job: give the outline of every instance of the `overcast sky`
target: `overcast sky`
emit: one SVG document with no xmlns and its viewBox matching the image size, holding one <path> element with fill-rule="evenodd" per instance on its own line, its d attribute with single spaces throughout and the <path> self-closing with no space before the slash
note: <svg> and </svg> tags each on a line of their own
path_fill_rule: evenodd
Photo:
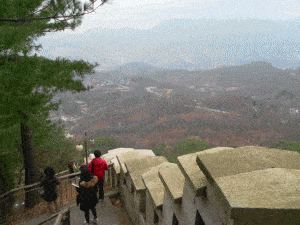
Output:
<svg viewBox="0 0 300 225">
<path fill-rule="evenodd" d="M 225 19 L 238 17 L 280 20 L 292 19 L 300 15 L 300 0 L 216 0 L 112 0 L 110 4 L 106 4 L 98 8 L 95 13 L 92 13 L 84 16 L 82 25 L 76 29 L 76 32 L 80 32 L 94 27 L 117 28 L 132 27 L 130 28 L 148 29 L 162 22 L 160 21 L 177 18 L 184 18 L 193 19 L 208 18 Z M 95 7 L 100 4 L 95 3 Z M 88 0 L 82 0 L 83 2 Z"/>
<path fill-rule="evenodd" d="M 108 28 L 115 29 L 127 27 L 141 29 L 149 29 L 160 24 L 163 21 L 173 19 L 222 19 L 220 20 L 239 18 L 252 18 L 270 20 L 288 20 L 300 17 L 300 0 L 111 0 L 111 4 L 106 4 L 96 9 L 96 13 L 92 13 L 84 15 L 82 24 L 73 31 L 67 30 L 60 32 L 49 33 L 45 36 L 38 39 L 45 49 L 38 55 L 65 56 L 77 56 L 78 51 L 71 52 L 70 47 L 64 46 L 60 42 L 55 40 L 57 37 L 62 38 L 67 37 L 69 44 L 75 36 L 66 34 L 83 33 L 88 36 L 87 29 L 98 28 Z M 86 60 L 95 61 L 94 58 L 83 57 L 84 54 L 90 56 L 90 52 L 85 53 L 82 49 L 86 49 L 86 42 L 77 48 L 82 50 L 80 56 Z M 295 26 L 295 31 L 299 31 L 299 27 Z M 99 5 L 96 1 L 95 8 Z M 79 0 L 84 2 L 89 0 Z"/>
</svg>

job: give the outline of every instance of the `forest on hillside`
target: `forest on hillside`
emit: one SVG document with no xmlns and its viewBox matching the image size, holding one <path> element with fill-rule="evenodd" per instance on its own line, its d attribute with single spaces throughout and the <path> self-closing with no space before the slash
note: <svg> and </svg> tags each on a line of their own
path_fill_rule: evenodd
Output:
<svg viewBox="0 0 300 225">
<path fill-rule="evenodd" d="M 79 140 L 83 138 L 83 130 L 88 130 L 91 136 L 114 138 L 123 143 L 125 147 L 142 148 L 156 148 L 162 144 L 168 145 L 182 139 L 193 139 L 205 142 L 212 146 L 230 146 L 267 145 L 281 140 L 288 141 L 299 141 L 298 131 L 300 123 L 299 87 L 300 83 L 299 75 L 296 70 L 283 70 L 273 67 L 269 62 L 254 62 L 247 65 L 226 67 L 202 71 L 174 70 L 158 70 L 146 72 L 147 68 L 135 68 L 93 74 L 89 79 L 94 81 L 91 91 L 79 93 L 75 95 L 67 94 L 61 96 L 63 100 L 61 112 L 79 118 L 68 131 Z M 80 105 L 75 101 L 83 101 L 89 112 L 80 113 Z M 119 89 L 120 85 L 127 88 L 125 92 Z"/>
</svg>

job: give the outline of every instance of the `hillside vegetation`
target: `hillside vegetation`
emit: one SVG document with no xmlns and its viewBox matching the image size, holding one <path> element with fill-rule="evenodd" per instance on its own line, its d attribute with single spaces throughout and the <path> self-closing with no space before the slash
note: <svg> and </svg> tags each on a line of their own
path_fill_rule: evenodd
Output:
<svg viewBox="0 0 300 225">
<path fill-rule="evenodd" d="M 90 136 L 114 138 L 124 144 L 124 147 L 145 148 L 157 148 L 163 144 L 169 145 L 182 139 L 193 139 L 205 142 L 212 146 L 228 146 L 267 145 L 281 140 L 286 141 L 299 141 L 298 129 L 299 125 L 300 94 L 299 90 L 300 80 L 296 70 L 283 70 L 273 67 L 269 62 L 252 62 L 252 63 L 240 66 L 234 66 L 208 70 L 193 71 L 181 70 L 154 70 L 148 71 L 149 67 L 139 64 L 127 66 L 134 69 L 119 68 L 114 71 L 94 74 L 85 81 L 86 85 L 91 85 L 92 90 L 74 95 L 70 93 L 61 95 L 63 103 L 58 112 L 53 112 L 58 117 L 64 115 L 69 117 L 65 124 L 67 131 L 79 140 L 83 138 L 83 131 L 88 130 Z"/>
</svg>

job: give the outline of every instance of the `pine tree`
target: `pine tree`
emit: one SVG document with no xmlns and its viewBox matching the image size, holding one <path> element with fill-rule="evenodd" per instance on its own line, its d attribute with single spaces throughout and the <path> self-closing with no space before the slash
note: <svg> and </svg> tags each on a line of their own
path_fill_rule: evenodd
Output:
<svg viewBox="0 0 300 225">
<path fill-rule="evenodd" d="M 62 31 L 66 29 L 74 29 L 81 24 L 84 14 L 90 13 L 94 11 L 94 0 L 83 4 L 78 0 L 0 0 L 0 113 L 0 125 L 1 133 L 11 130 L 17 131 L 20 138 L 25 167 L 25 184 L 28 185 L 36 182 L 38 177 L 37 168 L 35 168 L 34 150 L 32 122 L 35 118 L 44 118 L 40 121 L 45 122 L 50 110 L 57 109 L 59 103 L 54 103 L 51 101 L 53 97 L 57 92 L 70 90 L 73 91 L 82 91 L 86 89 L 82 82 L 85 74 L 93 73 L 93 69 L 96 65 L 83 61 L 72 61 L 61 58 L 57 58 L 52 60 L 32 54 L 34 50 L 38 51 L 41 46 L 37 46 L 34 42 L 36 39 L 50 32 Z M 17 138 L 7 135 L 3 135 L 0 139 L 4 146 L 14 146 Z M 25 203 L 27 207 L 31 207 L 35 204 L 34 195 L 29 194 L 26 198 Z M 103 5 L 108 0 L 102 0 L 99 6 Z"/>
</svg>

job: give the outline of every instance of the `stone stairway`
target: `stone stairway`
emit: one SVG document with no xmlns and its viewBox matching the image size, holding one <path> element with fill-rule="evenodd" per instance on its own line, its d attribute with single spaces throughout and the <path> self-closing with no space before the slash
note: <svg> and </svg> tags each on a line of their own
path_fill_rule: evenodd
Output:
<svg viewBox="0 0 300 225">
<path fill-rule="evenodd" d="M 103 202 L 99 202 L 96 207 L 96 209 L 97 215 L 99 222 L 94 224 L 101 225 L 103 224 L 108 225 L 106 224 L 115 225 L 119 225 L 121 224 L 118 218 L 118 216 L 115 212 L 115 210 L 112 205 L 110 199 L 106 196 Z M 70 208 L 70 224 L 73 225 L 83 225 L 85 220 L 84 215 L 84 213 L 78 208 L 80 207 L 75 204 L 69 206 Z M 19 225 L 37 225 L 46 220 L 50 215 L 51 214 L 45 214 L 40 216 L 29 221 L 24 222 Z M 55 218 L 45 223 L 46 224 L 54 224 L 55 220 Z M 92 213 L 90 211 L 90 217 L 92 220 L 93 216 Z"/>
<path fill-rule="evenodd" d="M 99 202 L 96 207 L 97 217 L 98 217 L 98 221 L 97 225 L 106 225 L 110 224 L 111 225 L 119 225 L 121 224 L 116 213 L 115 212 L 113 207 L 109 199 L 109 198 L 106 197 L 103 202 Z M 84 214 L 79 208 L 79 206 L 73 206 L 71 210 L 71 216 L 70 214 L 71 220 L 71 225 L 80 225 L 84 224 L 85 218 L 84 219 Z M 93 216 L 92 213 L 90 211 L 90 217 L 92 220 Z"/>
</svg>

